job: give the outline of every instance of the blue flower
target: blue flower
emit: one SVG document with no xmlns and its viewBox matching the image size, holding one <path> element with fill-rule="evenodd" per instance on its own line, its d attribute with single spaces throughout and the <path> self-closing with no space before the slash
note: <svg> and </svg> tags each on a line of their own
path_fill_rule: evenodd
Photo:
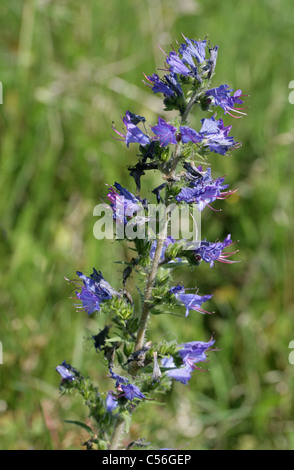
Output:
<svg viewBox="0 0 294 470">
<path fill-rule="evenodd" d="M 207 73 L 209 78 L 211 78 L 214 72 L 216 64 L 218 53 L 218 46 L 216 46 L 209 48 L 209 50 L 210 58 L 208 59 L 207 64 L 204 69 Z"/>
<path fill-rule="evenodd" d="M 67 381 L 71 382 L 75 380 L 75 379 L 78 375 L 77 371 L 70 365 L 63 361 L 62 364 L 57 366 L 56 369 L 56 370 L 60 375 L 62 379 L 62 381 Z"/>
<path fill-rule="evenodd" d="M 152 74 L 152 76 L 146 76 L 147 80 L 151 83 L 153 83 L 152 90 L 155 93 L 161 93 L 167 96 L 173 96 L 174 94 L 173 90 L 166 84 L 161 80 L 157 74 Z"/>
<path fill-rule="evenodd" d="M 119 395 L 114 397 L 116 399 L 121 398 L 119 397 L 124 397 L 132 402 L 135 398 L 141 399 L 145 399 L 146 397 L 144 395 L 136 385 L 130 383 L 128 379 L 119 375 L 114 373 L 110 367 L 111 378 L 115 380 L 116 382 L 115 386 L 116 386 L 118 392 L 123 392 Z"/>
<path fill-rule="evenodd" d="M 132 218 L 135 214 L 143 209 L 143 205 L 144 201 L 139 198 L 135 196 L 125 188 L 124 188 L 118 183 L 114 184 L 115 189 L 110 187 L 107 197 L 111 202 L 110 206 L 111 206 L 113 213 L 113 218 L 121 223 L 127 224 L 128 218 Z"/>
<path fill-rule="evenodd" d="M 158 124 L 152 127 L 151 128 L 154 134 L 157 135 L 159 141 L 161 146 L 166 146 L 170 144 L 175 144 L 177 143 L 176 136 L 176 127 L 173 126 L 167 123 L 164 119 L 159 116 L 158 119 Z"/>
<path fill-rule="evenodd" d="M 143 399 L 147 398 L 145 396 L 136 385 L 129 383 L 125 385 L 124 384 L 120 385 L 120 387 L 123 393 L 123 396 L 127 399 L 133 402 L 134 398 Z"/>
<path fill-rule="evenodd" d="M 222 119 L 215 121 L 214 117 L 208 118 L 210 119 L 205 118 L 201 120 L 202 126 L 199 133 L 202 137 L 202 141 L 203 145 L 209 147 L 210 151 L 224 155 L 231 148 L 236 147 L 237 143 L 234 141 L 233 137 L 228 137 L 228 134 L 232 126 L 225 127 Z"/>
<path fill-rule="evenodd" d="M 116 130 L 114 126 L 113 127 L 114 131 L 124 139 L 117 139 L 122 140 L 126 142 L 128 148 L 130 143 L 137 143 L 143 146 L 150 144 L 150 140 L 148 136 L 141 131 L 135 124 L 134 122 L 139 123 L 137 122 L 143 121 L 144 123 L 145 118 L 140 117 L 140 119 L 134 119 L 134 116 L 139 117 L 127 111 L 126 116 L 122 119 L 127 131 L 126 134 L 124 134 Z"/>
<path fill-rule="evenodd" d="M 152 84 L 150 85 L 144 81 L 144 83 L 151 88 L 154 93 L 163 93 L 166 97 L 170 97 L 183 96 L 183 92 L 180 84 L 177 77 L 177 74 L 171 71 L 169 75 L 166 74 L 162 79 L 156 74 L 152 74 L 151 76 L 145 76 L 147 80 Z"/>
<path fill-rule="evenodd" d="M 189 127 L 185 126 L 180 126 L 180 131 L 181 139 L 182 143 L 187 143 L 190 141 L 197 144 L 198 142 L 199 144 L 202 140 L 204 138 L 193 129 Z"/>
<path fill-rule="evenodd" d="M 192 203 L 196 203 L 197 207 L 200 212 L 208 205 L 210 208 L 210 203 L 218 199 L 223 199 L 234 193 L 236 191 L 223 191 L 230 185 L 223 185 L 224 178 L 218 178 L 214 180 L 211 176 L 211 170 L 209 167 L 204 174 L 202 172 L 202 168 L 200 165 L 197 169 L 200 175 L 195 175 L 189 171 L 187 172 L 186 176 L 189 183 L 188 187 L 183 187 L 175 199 L 179 202 Z"/>
<path fill-rule="evenodd" d="M 196 368 L 195 364 L 199 362 L 203 362 L 207 361 L 206 352 L 210 350 L 211 346 L 216 342 L 212 337 L 209 342 L 204 342 L 198 341 L 188 342 L 182 345 L 183 346 L 178 352 L 183 361 L 184 365 L 187 367 L 191 367 L 192 369 Z"/>
<path fill-rule="evenodd" d="M 100 310 L 100 306 L 101 300 L 100 296 L 89 291 L 88 291 L 86 287 L 82 287 L 81 292 L 76 292 L 77 298 L 82 302 L 82 306 L 85 311 L 86 311 L 88 315 L 90 315 L 95 312 L 93 311 L 98 311 Z"/>
<path fill-rule="evenodd" d="M 180 285 L 170 288 L 170 292 L 174 294 L 176 299 L 182 304 L 186 307 L 186 312 L 185 314 L 186 318 L 189 314 L 191 309 L 199 312 L 203 314 L 208 313 L 213 313 L 202 309 L 201 306 L 202 304 L 212 298 L 212 295 L 206 295 L 202 296 L 195 294 L 186 294 L 185 291 L 184 287 Z"/>
<path fill-rule="evenodd" d="M 212 106 L 219 106 L 223 109 L 225 114 L 227 113 L 236 118 L 242 116 L 235 116 L 232 112 L 238 113 L 239 114 L 246 115 L 246 113 L 242 112 L 240 107 L 235 107 L 235 104 L 241 104 L 245 102 L 240 99 L 243 95 L 241 90 L 236 90 L 230 89 L 228 85 L 220 85 L 219 87 L 211 89 L 206 92 L 206 96 L 208 97 L 210 101 Z"/>
<path fill-rule="evenodd" d="M 206 56 L 206 52 L 205 50 L 207 42 L 206 40 L 200 41 L 191 40 L 185 37 L 184 36 L 185 42 L 185 44 L 182 44 L 180 48 L 179 47 L 179 52 L 182 56 L 182 60 L 186 63 L 188 63 L 191 67 L 195 67 L 195 64 L 193 58 L 196 58 L 197 62 L 201 64 L 205 60 Z"/>
<path fill-rule="evenodd" d="M 191 378 L 193 370 L 191 367 L 187 366 L 182 366 L 184 367 L 170 369 L 170 370 L 166 372 L 166 375 L 175 380 L 178 381 L 183 384 L 186 385 Z"/>
<path fill-rule="evenodd" d="M 186 385 L 189 380 L 191 379 L 191 375 L 193 371 L 193 369 L 189 366 L 184 365 L 178 368 L 176 366 L 174 362 L 174 360 L 172 356 L 168 357 L 163 357 L 161 363 L 162 367 L 166 369 L 165 374 L 169 377 Z"/>
<path fill-rule="evenodd" d="M 82 308 L 90 315 L 95 311 L 100 311 L 100 304 L 104 301 L 112 298 L 113 295 L 119 295 L 102 276 L 101 272 L 97 272 L 93 267 L 93 272 L 89 277 L 78 271 L 77 270 L 77 274 L 83 282 L 83 284 L 81 288 L 81 292 L 76 292 L 77 297 L 82 303 Z"/>
<path fill-rule="evenodd" d="M 212 337 L 209 342 L 194 341 L 192 342 L 184 343 L 178 353 L 182 360 L 182 364 L 180 367 L 176 367 L 173 357 L 164 357 L 161 362 L 162 367 L 166 368 L 165 374 L 169 377 L 186 385 L 191 378 L 192 374 L 195 369 L 200 369 L 195 364 L 202 362 L 207 362 L 207 357 L 206 352 L 211 351 L 211 347 L 215 342 Z"/>
<path fill-rule="evenodd" d="M 111 391 L 109 392 L 108 392 L 106 400 L 106 408 L 109 413 L 111 413 L 118 407 L 118 403 L 116 398 L 113 396 Z"/>
<path fill-rule="evenodd" d="M 182 75 L 187 76 L 190 74 L 190 70 L 184 63 L 176 52 L 172 51 L 167 58 L 166 61 L 170 68 L 169 70 L 174 73 Z"/>
<path fill-rule="evenodd" d="M 205 262 L 210 263 L 210 267 L 213 267 L 215 261 L 219 261 L 225 263 L 233 263 L 237 261 L 233 261 L 226 259 L 236 253 L 238 250 L 234 252 L 226 253 L 222 253 L 225 247 L 232 245 L 231 236 L 229 233 L 223 242 L 216 242 L 212 243 L 205 240 L 200 242 L 200 247 L 195 250 L 194 249 L 194 253 L 199 255 Z"/>
</svg>

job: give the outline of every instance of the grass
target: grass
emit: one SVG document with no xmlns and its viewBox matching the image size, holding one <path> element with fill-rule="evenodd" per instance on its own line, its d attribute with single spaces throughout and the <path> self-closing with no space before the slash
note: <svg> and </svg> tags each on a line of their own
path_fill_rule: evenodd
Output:
<svg viewBox="0 0 294 470">
<path fill-rule="evenodd" d="M 3 345 L 3 363 L 0 367 L 0 449 L 77 449 L 85 436 L 62 420 L 86 418 L 86 411 L 76 400 L 59 399 L 56 366 L 64 359 L 92 374 L 106 392 L 103 365 L 97 364 L 97 355 L 90 350 L 87 338 L 98 327 L 92 320 L 75 311 L 64 276 L 73 277 L 76 270 L 90 271 L 94 264 L 114 286 L 121 280 L 120 267 L 112 262 L 130 255 L 125 245 L 95 239 L 92 232 L 94 223 L 93 208 L 105 194 L 105 184 L 117 181 L 134 189 L 125 166 L 136 161 L 136 151 L 110 138 L 112 121 L 120 128 L 120 117 L 127 109 L 145 116 L 152 125 L 161 109 L 161 102 L 142 83 L 142 72 L 152 74 L 164 61 L 157 44 L 169 51 L 171 42 L 181 41 L 181 31 L 188 37 L 203 38 L 208 34 L 212 43 L 220 46 L 214 84 L 226 83 L 250 95 L 248 117 L 238 120 L 226 119 L 226 123 L 233 124 L 232 135 L 244 144 L 229 157 L 213 156 L 214 175 L 226 175 L 231 187 L 239 188 L 238 195 L 222 203 L 222 213 L 207 212 L 203 215 L 202 234 L 208 239 L 222 238 L 229 232 L 239 244 L 241 263 L 230 266 L 217 265 L 214 271 L 203 265 L 191 273 L 178 273 L 187 286 L 198 285 L 201 293 L 213 293 L 214 316 L 190 316 L 186 319 L 164 316 L 155 319 L 150 336 L 155 339 L 163 335 L 173 338 L 176 331 L 179 340 L 208 339 L 213 330 L 220 351 L 210 355 L 209 372 L 199 372 L 187 388 L 177 383 L 165 406 L 150 404 L 140 408 L 131 429 L 131 439 L 143 436 L 155 446 L 190 449 L 294 449 L 293 368 L 288 359 L 290 341 L 294 339 L 293 255 L 293 135 L 294 123 L 293 106 L 288 101 L 290 81 L 294 79 L 292 2 L 288 0 L 236 1 L 150 0 L 143 2 L 110 0 L 106 2 L 4 0 L 0 5 L 1 31 L 1 81 L 3 85 L 3 103 L 0 107 L 1 162 L 0 167 L 1 259 L 2 263 L 0 339 Z M 155 174 L 147 178 L 144 188 L 147 197 L 157 182 Z"/>
</svg>

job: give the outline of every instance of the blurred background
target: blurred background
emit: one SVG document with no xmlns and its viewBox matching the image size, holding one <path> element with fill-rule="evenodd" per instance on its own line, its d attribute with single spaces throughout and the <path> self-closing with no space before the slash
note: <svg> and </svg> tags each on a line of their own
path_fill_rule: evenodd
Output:
<svg viewBox="0 0 294 470">
<path fill-rule="evenodd" d="M 195 271 L 183 270 L 177 274 L 187 287 L 198 286 L 201 294 L 214 293 L 210 306 L 216 313 L 205 317 L 192 311 L 187 319 L 162 315 L 153 319 L 149 333 L 154 342 L 163 336 L 180 341 L 208 340 L 213 332 L 219 352 L 210 353 L 209 371 L 196 371 L 189 385 L 175 384 L 164 406 L 149 402 L 138 410 L 126 442 L 143 436 L 154 448 L 165 447 L 185 449 L 294 449 L 294 405 L 293 400 L 294 368 L 292 364 L 290 343 L 294 338 L 294 253 L 293 249 L 294 125 L 294 106 L 289 86 L 294 77 L 293 40 L 293 4 L 292 0 L 228 1 L 208 0 L 109 0 L 105 2 L 97 0 L 2 0 L 0 7 L 1 61 L 0 79 L 3 86 L 3 102 L 0 106 L 0 181 L 1 291 L 0 340 L 3 346 L 3 363 L 0 367 L 0 449 L 79 449 L 88 433 L 65 423 L 65 419 L 87 420 L 87 409 L 75 398 L 59 397 L 59 377 L 54 368 L 64 359 L 94 378 L 103 393 L 114 385 L 105 379 L 105 367 L 89 343 L 89 337 L 97 331 L 97 324 L 83 312 L 76 312 L 65 277 L 74 278 L 76 269 L 89 273 L 94 265 L 114 287 L 121 285 L 121 267 L 113 262 L 132 256 L 127 246 L 107 240 L 97 241 L 93 235 L 93 209 L 106 194 L 106 185 L 117 181 L 135 192 L 133 180 L 129 177 L 126 165 L 136 163 L 136 145 L 129 148 L 111 138 L 113 120 L 121 130 L 121 118 L 127 109 L 143 116 L 153 125 L 162 111 L 162 101 L 142 83 L 143 73 L 150 75 L 163 65 L 164 57 L 157 44 L 167 51 L 183 36 L 202 40 L 207 35 L 212 44 L 220 46 L 213 87 L 225 83 L 250 95 L 246 100 L 248 116 L 241 119 L 225 118 L 225 125 L 233 124 L 231 135 L 244 145 L 229 157 L 212 154 L 211 160 L 214 176 L 225 176 L 232 189 L 239 188 L 237 195 L 213 205 L 223 212 L 203 211 L 202 236 L 212 241 L 224 238 L 229 232 L 238 242 L 238 264 L 226 265 L 219 263 L 212 270 L 204 263 Z M 148 198 L 159 177 L 150 174 L 143 183 L 143 192 Z M 204 116 L 199 112 L 197 122 Z"/>
</svg>

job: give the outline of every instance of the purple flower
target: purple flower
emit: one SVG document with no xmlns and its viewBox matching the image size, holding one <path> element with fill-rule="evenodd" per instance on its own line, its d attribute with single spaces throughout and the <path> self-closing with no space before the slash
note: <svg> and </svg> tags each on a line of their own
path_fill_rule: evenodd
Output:
<svg viewBox="0 0 294 470">
<path fill-rule="evenodd" d="M 212 243 L 205 240 L 201 242 L 200 247 L 195 250 L 194 249 L 194 253 L 199 255 L 205 262 L 210 263 L 210 267 L 214 267 L 214 261 L 219 261 L 225 263 L 233 263 L 235 262 L 226 259 L 234 254 L 239 250 L 233 252 L 227 253 L 222 253 L 225 247 L 232 245 L 231 236 L 229 233 L 223 242 L 218 242 Z"/>
<path fill-rule="evenodd" d="M 158 119 L 158 124 L 152 127 L 151 128 L 154 134 L 157 136 L 161 146 L 166 146 L 170 144 L 175 144 L 177 143 L 176 136 L 176 127 L 173 126 L 167 123 L 164 119 L 159 116 Z"/>
<path fill-rule="evenodd" d="M 170 68 L 169 70 L 174 73 L 186 76 L 190 74 L 190 70 L 184 63 L 181 59 L 176 52 L 172 51 L 167 58 L 166 61 Z"/>
<path fill-rule="evenodd" d="M 166 357 L 162 358 L 161 365 L 165 368 L 170 370 L 165 371 L 165 374 L 169 377 L 186 385 L 189 380 L 190 380 L 193 370 L 190 366 L 186 366 L 184 365 L 178 368 L 175 365 L 173 357 L 169 356 L 171 357 Z"/>
<path fill-rule="evenodd" d="M 180 84 L 178 80 L 177 74 L 170 72 L 170 74 L 164 76 L 164 80 L 165 80 L 169 88 L 173 91 L 174 95 L 181 96 L 183 96 L 183 91 Z"/>
<path fill-rule="evenodd" d="M 183 366 L 183 367 L 172 369 L 166 372 L 166 375 L 173 379 L 182 383 L 186 385 L 191 378 L 191 377 L 193 370 L 191 367 L 187 366 Z"/>
<path fill-rule="evenodd" d="M 216 122 L 214 117 L 207 119 L 208 118 L 201 119 L 202 126 L 198 134 L 194 129 L 184 126 L 180 126 L 180 133 L 181 139 L 183 143 L 187 143 L 190 141 L 196 144 L 201 144 L 206 147 L 209 147 L 210 151 L 212 151 L 223 155 L 231 148 L 236 146 L 237 144 L 233 139 L 233 137 L 228 137 L 228 134 L 232 126 L 225 127 L 221 118 Z"/>
<path fill-rule="evenodd" d="M 205 68 L 205 71 L 207 71 L 209 79 L 213 74 L 215 69 L 218 53 L 218 46 L 216 46 L 212 48 L 209 48 L 210 57 L 207 62 L 207 64 Z"/>
<path fill-rule="evenodd" d="M 208 295 L 200 296 L 196 294 L 186 294 L 185 291 L 184 287 L 180 285 L 170 288 L 170 292 L 174 294 L 176 299 L 186 307 L 186 312 L 185 317 L 189 316 L 190 310 L 194 310 L 198 311 L 203 314 L 208 313 L 213 313 L 203 310 L 201 307 L 202 304 L 212 298 L 212 295 Z"/>
<path fill-rule="evenodd" d="M 167 96 L 173 96 L 174 94 L 173 90 L 161 80 L 157 74 L 153 74 L 152 76 L 146 76 L 146 78 L 149 82 L 153 84 L 152 89 L 153 92 L 156 93 L 162 93 Z"/>
<path fill-rule="evenodd" d="M 147 80 L 152 84 L 150 86 L 147 82 L 143 82 L 150 87 L 154 93 L 163 93 L 166 97 L 170 97 L 183 96 L 183 92 L 177 78 L 177 74 L 170 72 L 169 76 L 165 74 L 162 80 L 157 74 L 153 74 L 150 76 L 145 76 Z"/>
<path fill-rule="evenodd" d="M 141 211 L 143 207 L 142 205 L 143 201 L 135 196 L 130 192 L 126 189 L 122 187 L 118 182 L 114 184 L 115 189 L 110 187 L 107 197 L 111 202 L 110 206 L 111 206 L 113 213 L 113 218 L 121 223 L 127 224 L 127 218 L 133 217 L 136 212 Z"/>
<path fill-rule="evenodd" d="M 62 380 L 71 382 L 74 381 L 74 380 L 77 375 L 77 371 L 64 361 L 63 360 L 62 364 L 57 366 L 56 369 L 56 370 L 60 375 L 62 379 Z"/>
<path fill-rule="evenodd" d="M 209 147 L 210 151 L 224 155 L 231 147 L 236 147 L 237 143 L 233 139 L 233 137 L 228 137 L 228 134 L 232 126 L 225 127 L 222 119 L 215 121 L 214 117 L 201 119 L 202 127 L 199 132 L 202 137 L 202 142 L 205 146 Z"/>
<path fill-rule="evenodd" d="M 144 121 L 142 120 L 146 118 L 140 117 L 139 121 L 137 119 L 134 121 L 134 114 L 127 111 L 126 116 L 122 119 L 125 126 L 127 130 L 126 135 L 116 130 L 114 126 L 113 127 L 114 131 L 124 139 L 117 139 L 122 140 L 126 142 L 128 148 L 130 143 L 138 143 L 143 146 L 144 146 L 150 143 L 149 137 L 140 130 L 134 123 L 135 122 Z"/>
<path fill-rule="evenodd" d="M 89 291 L 84 287 L 82 287 L 81 292 L 76 292 L 77 298 L 82 302 L 82 306 L 85 311 L 90 315 L 95 311 L 99 311 L 100 310 L 100 306 L 101 300 L 100 296 Z"/>
<path fill-rule="evenodd" d="M 192 67 L 196 66 L 195 65 L 193 59 L 194 57 L 198 61 L 196 62 L 201 63 L 205 60 L 206 54 L 205 50 L 206 46 L 206 40 L 200 41 L 191 40 L 185 37 L 184 36 L 185 42 L 185 44 L 182 44 L 180 48 L 179 47 L 179 52 L 182 56 L 183 61 L 187 63 Z"/>
<path fill-rule="evenodd" d="M 186 343 L 181 346 L 183 346 L 178 353 L 182 359 L 186 367 L 190 367 L 194 370 L 196 368 L 195 363 L 207 361 L 206 351 L 210 350 L 211 347 L 215 342 L 212 337 L 211 340 L 208 342 L 195 341 Z"/>
<path fill-rule="evenodd" d="M 242 116 L 235 116 L 232 111 L 239 114 L 246 115 L 246 113 L 242 112 L 240 107 L 235 107 L 235 104 L 240 104 L 245 103 L 239 98 L 243 96 L 241 90 L 236 90 L 232 96 L 233 89 L 230 89 L 228 85 L 222 85 L 218 87 L 211 89 L 206 92 L 206 96 L 211 100 L 211 106 L 219 106 L 224 109 L 225 113 L 224 114 L 228 113 L 233 117 L 237 118 Z"/>
<path fill-rule="evenodd" d="M 223 185 L 224 178 L 218 178 L 214 180 L 211 176 L 211 170 L 209 167 L 203 175 L 202 173 L 202 169 L 200 165 L 197 170 L 201 172 L 201 176 L 195 177 L 193 173 L 187 172 L 187 179 L 191 179 L 189 186 L 182 188 L 180 192 L 175 199 L 179 202 L 192 203 L 196 203 L 199 211 L 201 212 L 205 207 L 206 205 L 210 207 L 210 203 L 218 199 L 224 199 L 234 193 L 236 191 L 223 191 L 230 185 Z"/>
<path fill-rule="evenodd" d="M 178 353 L 182 360 L 183 365 L 177 368 L 174 362 L 173 357 L 164 357 L 161 362 L 162 367 L 169 369 L 164 373 L 169 377 L 186 385 L 190 379 L 193 371 L 200 368 L 194 364 L 201 362 L 206 362 L 207 360 L 206 352 L 210 350 L 211 347 L 215 342 L 212 337 L 209 342 L 194 341 L 183 344 L 181 349 L 178 352 Z"/>
<path fill-rule="evenodd" d="M 104 301 L 112 298 L 113 295 L 119 295 L 109 284 L 102 276 L 101 272 L 97 272 L 93 267 L 93 273 L 88 277 L 77 270 L 77 274 L 83 282 L 83 284 L 81 288 L 81 292 L 76 292 L 77 297 L 82 303 L 82 308 L 90 315 L 95 311 L 100 311 L 100 304 Z"/>
<path fill-rule="evenodd" d="M 194 143 L 198 143 L 202 141 L 202 136 L 195 131 L 194 129 L 184 126 L 180 126 L 180 130 L 181 138 L 182 143 L 187 143 L 190 141 Z"/>
<path fill-rule="evenodd" d="M 145 396 L 136 385 L 129 383 L 126 385 L 120 385 L 120 389 L 122 390 L 123 394 L 124 397 L 129 400 L 132 401 L 136 398 L 140 399 L 144 399 L 146 398 Z"/>
<path fill-rule="evenodd" d="M 111 378 L 113 378 L 116 382 L 115 387 L 116 385 L 117 391 L 122 392 L 121 394 L 113 398 L 117 399 L 121 397 L 124 397 L 132 402 L 135 398 L 141 399 L 145 399 L 146 397 L 144 395 L 136 385 L 130 383 L 128 379 L 119 375 L 114 373 L 110 367 Z"/>
<path fill-rule="evenodd" d="M 113 396 L 111 391 L 109 391 L 106 400 L 106 408 L 109 413 L 111 413 L 117 408 L 118 404 L 117 399 Z"/>
<path fill-rule="evenodd" d="M 129 382 L 128 379 L 113 372 L 111 368 L 108 370 L 110 370 L 111 378 L 115 380 L 116 382 L 115 386 L 117 387 L 121 384 L 127 384 Z"/>
</svg>

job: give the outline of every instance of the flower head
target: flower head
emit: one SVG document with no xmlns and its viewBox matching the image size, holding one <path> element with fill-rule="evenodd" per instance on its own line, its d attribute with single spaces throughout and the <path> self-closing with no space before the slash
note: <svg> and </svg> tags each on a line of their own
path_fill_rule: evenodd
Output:
<svg viewBox="0 0 294 470">
<path fill-rule="evenodd" d="M 108 392 L 106 400 L 106 408 L 109 413 L 111 413 L 118 407 L 118 403 L 116 398 L 113 396 L 111 391 L 109 392 Z"/>
<path fill-rule="evenodd" d="M 69 364 L 68 364 L 64 361 L 63 360 L 62 364 L 57 366 L 56 369 L 56 370 L 60 375 L 62 379 L 62 381 L 66 381 L 71 382 L 75 380 L 75 379 L 78 375 L 77 371 Z"/>
<path fill-rule="evenodd" d="M 193 370 L 191 367 L 187 366 L 183 366 L 178 368 L 173 368 L 167 371 L 166 375 L 175 380 L 178 381 L 183 384 L 186 385 L 191 378 Z"/>
<path fill-rule="evenodd" d="M 206 52 L 205 50 L 207 42 L 206 40 L 200 41 L 191 40 L 185 37 L 185 43 L 180 46 L 179 51 L 181 53 L 183 62 L 187 63 L 188 64 L 193 68 L 195 67 L 195 63 L 193 59 L 196 59 L 197 63 L 201 63 L 205 60 L 206 56 Z"/>
<path fill-rule="evenodd" d="M 232 126 L 227 126 L 225 127 L 222 118 L 216 121 L 214 117 L 208 118 L 210 119 L 205 118 L 201 120 L 202 126 L 199 133 L 202 137 L 202 141 L 203 145 L 207 147 L 212 151 L 221 155 L 225 155 L 227 151 L 231 148 L 236 147 L 237 143 L 234 141 L 233 137 L 229 137 L 228 134 Z"/>
<path fill-rule="evenodd" d="M 119 375 L 114 373 L 110 367 L 111 378 L 113 378 L 116 382 L 115 386 L 118 392 L 122 392 L 121 394 L 113 398 L 118 399 L 116 398 L 124 397 L 132 402 L 135 398 L 141 399 L 145 399 L 146 397 L 144 395 L 136 385 L 130 383 L 128 379 Z"/>
<path fill-rule="evenodd" d="M 146 76 L 146 79 L 152 84 L 151 88 L 154 93 L 161 93 L 165 95 L 166 96 L 170 97 L 174 95 L 174 90 L 166 83 L 156 74 L 152 74 L 151 76 Z"/>
<path fill-rule="evenodd" d="M 186 367 L 190 366 L 192 369 L 196 368 L 195 364 L 199 362 L 205 362 L 207 359 L 206 352 L 210 350 L 211 346 L 216 342 L 212 337 L 209 342 L 204 342 L 198 341 L 188 342 L 182 345 L 182 347 L 178 353 L 182 359 Z"/>
<path fill-rule="evenodd" d="M 240 107 L 235 107 L 236 104 L 241 104 L 245 102 L 240 99 L 243 96 L 242 91 L 238 89 L 234 93 L 234 90 L 229 88 L 229 86 L 225 84 L 226 85 L 220 85 L 219 87 L 211 89 L 206 92 L 206 96 L 208 97 L 210 101 L 212 106 L 220 106 L 224 110 L 224 114 L 227 113 L 236 118 L 242 116 L 235 116 L 234 112 L 239 114 L 246 115 L 246 113 L 242 112 Z"/>
<path fill-rule="evenodd" d="M 223 185 L 224 178 L 213 179 L 211 176 L 211 170 L 209 167 L 204 174 L 202 171 L 202 167 L 200 165 L 197 169 L 198 173 L 187 171 L 186 178 L 189 182 L 189 186 L 183 187 L 175 199 L 179 202 L 192 203 L 196 203 L 199 211 L 201 212 L 204 208 L 217 199 L 224 199 L 234 193 L 236 191 L 224 191 L 230 185 Z"/>
<path fill-rule="evenodd" d="M 100 311 L 100 304 L 104 301 L 112 298 L 113 295 L 119 295 L 102 276 L 101 272 L 97 272 L 95 268 L 93 268 L 93 272 L 89 277 L 85 275 L 81 272 L 77 271 L 77 274 L 83 282 L 80 292 L 76 292 L 77 297 L 82 303 L 82 308 L 90 315 L 95 311 Z"/>
<path fill-rule="evenodd" d="M 158 124 L 152 127 L 151 128 L 151 129 L 156 136 L 157 136 L 161 146 L 164 147 L 170 144 L 175 144 L 177 143 L 176 136 L 176 127 L 172 126 L 172 125 L 167 123 L 164 119 L 159 116 L 158 119 Z"/>
<path fill-rule="evenodd" d="M 225 263 L 235 263 L 227 259 L 230 255 L 231 256 L 237 252 L 237 251 L 229 253 L 222 253 L 225 247 L 232 245 L 231 236 L 229 233 L 223 242 L 216 242 L 212 243 L 205 240 L 200 242 L 200 247 L 195 250 L 194 249 L 194 253 L 199 255 L 205 262 L 210 263 L 210 267 L 214 267 L 214 261 L 219 261 Z"/>
<path fill-rule="evenodd" d="M 129 218 L 133 218 L 134 214 L 142 210 L 144 201 L 134 195 L 126 189 L 122 187 L 119 183 L 115 183 L 114 188 L 110 186 L 107 196 L 110 201 L 111 201 L 110 206 L 113 212 L 113 218 L 119 222 L 126 224 Z"/>
<path fill-rule="evenodd" d="M 125 385 L 120 385 L 120 388 L 123 393 L 122 397 L 123 396 L 128 400 L 132 401 L 135 399 L 133 398 L 144 399 L 146 398 L 144 394 L 140 391 L 139 387 L 133 384 L 129 383 Z"/>
<path fill-rule="evenodd" d="M 186 312 L 185 317 L 189 316 L 190 310 L 194 310 L 198 311 L 203 314 L 208 313 L 212 313 L 207 311 L 206 311 L 201 308 L 202 303 L 206 302 L 207 301 L 212 298 L 212 295 L 206 295 L 202 296 L 195 294 L 187 294 L 185 293 L 185 289 L 182 285 L 178 285 L 172 288 L 171 287 L 170 292 L 174 294 L 176 299 L 182 304 L 186 307 Z"/>
<path fill-rule="evenodd" d="M 190 141 L 197 144 L 198 142 L 199 144 L 202 140 L 202 136 L 193 129 L 189 127 L 185 126 L 180 126 L 180 131 L 181 139 L 182 143 L 187 143 Z"/>
<path fill-rule="evenodd" d="M 174 73 L 186 76 L 190 74 L 190 70 L 184 63 L 184 62 L 179 56 L 176 52 L 172 51 L 166 59 L 166 63 L 170 66 L 169 70 Z"/>
<path fill-rule="evenodd" d="M 191 378 L 192 374 L 195 369 L 200 369 L 194 364 L 201 362 L 206 362 L 207 360 L 206 352 L 211 350 L 211 346 L 216 342 L 212 337 L 211 340 L 208 342 L 195 341 L 186 343 L 181 345 L 182 346 L 178 353 L 182 360 L 182 364 L 180 367 L 176 367 L 173 357 L 164 357 L 161 362 L 162 367 L 166 368 L 165 374 L 171 378 L 182 383 L 186 385 Z"/>
<path fill-rule="evenodd" d="M 117 140 L 122 140 L 126 142 L 128 148 L 130 143 L 137 143 L 144 146 L 150 143 L 149 137 L 145 134 L 138 128 L 136 124 L 142 120 L 144 123 L 145 118 L 140 117 L 138 120 L 138 116 L 134 114 L 127 111 L 125 117 L 122 119 L 127 131 L 125 134 L 122 133 L 116 130 L 117 129 L 113 126 L 114 131 L 123 138 Z"/>
</svg>

